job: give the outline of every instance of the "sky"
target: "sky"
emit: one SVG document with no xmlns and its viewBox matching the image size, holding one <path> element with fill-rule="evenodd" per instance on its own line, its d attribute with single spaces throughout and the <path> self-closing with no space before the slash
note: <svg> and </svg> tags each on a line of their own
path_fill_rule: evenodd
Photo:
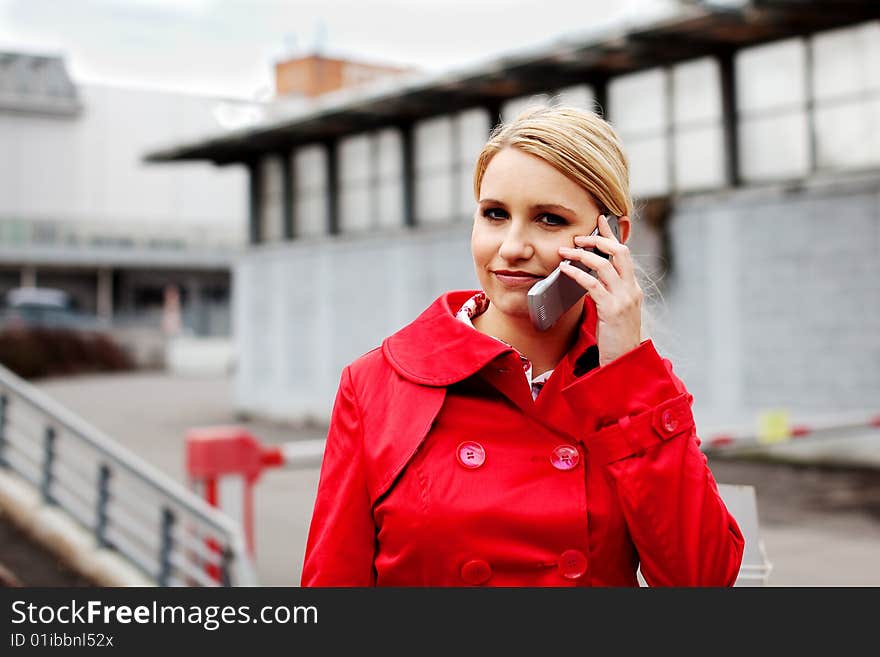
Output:
<svg viewBox="0 0 880 657">
<path fill-rule="evenodd" d="M 328 55 L 349 57 L 367 62 L 413 66 L 429 73 L 465 68 L 500 55 L 664 11 L 677 4 L 675 0 L 181 0 L 0 0 L 0 50 L 62 55 L 75 82 L 98 82 L 253 100 L 267 100 L 274 93 L 273 63 L 287 57 L 318 51 Z"/>
</svg>

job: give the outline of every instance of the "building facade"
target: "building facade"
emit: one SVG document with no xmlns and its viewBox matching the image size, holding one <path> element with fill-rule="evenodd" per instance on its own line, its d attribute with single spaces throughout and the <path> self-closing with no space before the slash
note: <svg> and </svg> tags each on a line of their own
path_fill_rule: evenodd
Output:
<svg viewBox="0 0 880 657">
<path fill-rule="evenodd" d="M 169 287 L 182 299 L 183 329 L 198 335 L 230 335 L 231 266 L 246 239 L 247 193 L 246 172 L 242 167 L 216 168 L 204 163 L 185 163 L 171 167 L 159 167 L 143 162 L 143 151 L 168 139 L 185 139 L 221 130 L 215 114 L 221 99 L 113 86 L 76 84 L 68 77 L 62 58 L 20 53 L 0 53 L 0 295 L 18 286 L 54 287 L 68 291 L 81 311 L 95 314 L 114 327 L 158 330 Z"/>
</svg>

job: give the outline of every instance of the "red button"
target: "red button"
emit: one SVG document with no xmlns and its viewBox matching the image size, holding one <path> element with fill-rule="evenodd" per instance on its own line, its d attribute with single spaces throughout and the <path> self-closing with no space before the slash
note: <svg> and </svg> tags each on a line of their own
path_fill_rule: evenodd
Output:
<svg viewBox="0 0 880 657">
<path fill-rule="evenodd" d="M 575 468 L 578 464 L 580 459 L 580 455 L 577 449 L 570 445 L 558 445 L 552 452 L 550 458 L 552 464 L 556 469 L 565 471 Z"/>
<path fill-rule="evenodd" d="M 558 561 L 558 567 L 561 575 L 566 578 L 571 579 L 576 579 L 582 576 L 587 570 L 587 558 L 581 551 L 572 549 L 563 552 Z"/>
<path fill-rule="evenodd" d="M 461 568 L 461 577 L 467 584 L 474 585 L 479 585 L 488 581 L 493 573 L 490 566 L 485 560 L 472 560 L 465 563 Z"/>
<path fill-rule="evenodd" d="M 662 419 L 663 425 L 666 430 L 671 433 L 677 428 L 678 424 L 676 419 L 672 411 L 667 409 L 662 415 Z"/>
<path fill-rule="evenodd" d="M 471 441 L 461 442 L 457 449 L 456 455 L 457 459 L 461 465 L 469 469 L 479 468 L 485 462 L 486 456 L 485 449 L 479 443 Z"/>
</svg>

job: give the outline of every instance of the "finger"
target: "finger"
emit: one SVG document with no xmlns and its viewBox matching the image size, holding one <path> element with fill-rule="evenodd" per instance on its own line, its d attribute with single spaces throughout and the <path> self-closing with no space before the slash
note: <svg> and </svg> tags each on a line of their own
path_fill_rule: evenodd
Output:
<svg viewBox="0 0 880 657">
<path fill-rule="evenodd" d="M 635 269 L 631 253 L 629 247 L 613 239 L 599 236 L 577 236 L 574 239 L 576 245 L 588 250 L 595 247 L 600 251 L 610 254 L 612 263 L 620 274 L 625 280 L 635 280 L 634 273 Z"/>
<path fill-rule="evenodd" d="M 609 275 L 617 274 L 616 270 L 613 266 L 608 257 L 593 252 L 582 248 L 560 247 L 559 252 L 565 259 L 572 260 L 576 260 L 583 263 L 592 269 L 599 271 L 606 270 Z"/>
<path fill-rule="evenodd" d="M 608 259 L 604 257 L 583 249 L 574 249 L 567 247 L 561 247 L 558 252 L 568 260 L 581 262 L 589 268 L 595 271 L 603 284 L 611 291 L 617 293 L 624 291 L 624 284 L 620 274 L 617 269 Z"/>
<path fill-rule="evenodd" d="M 560 265 L 560 269 L 563 274 L 568 276 L 584 288 L 597 304 L 604 304 L 608 302 L 612 296 L 611 292 L 607 289 L 600 280 L 589 274 L 583 271 L 566 261 L 563 261 Z"/>
<path fill-rule="evenodd" d="M 614 243 L 618 243 L 622 244 L 613 230 L 612 230 L 607 216 L 603 214 L 600 214 L 597 221 L 596 233 L 598 233 L 598 237 L 607 239 Z M 628 217 L 624 215 L 624 216 L 618 218 L 618 226 L 620 219 L 628 221 Z M 595 235 L 591 235 L 587 237 L 592 237 Z"/>
</svg>

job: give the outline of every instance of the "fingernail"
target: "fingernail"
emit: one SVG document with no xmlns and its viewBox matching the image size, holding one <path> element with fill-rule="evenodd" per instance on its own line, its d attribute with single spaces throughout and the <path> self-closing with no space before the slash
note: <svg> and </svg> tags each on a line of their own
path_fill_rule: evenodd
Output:
<svg viewBox="0 0 880 657">
<path fill-rule="evenodd" d="M 604 215 L 600 215 L 600 221 L 602 221 L 606 223 L 608 222 L 607 217 L 603 214 Z"/>
</svg>

